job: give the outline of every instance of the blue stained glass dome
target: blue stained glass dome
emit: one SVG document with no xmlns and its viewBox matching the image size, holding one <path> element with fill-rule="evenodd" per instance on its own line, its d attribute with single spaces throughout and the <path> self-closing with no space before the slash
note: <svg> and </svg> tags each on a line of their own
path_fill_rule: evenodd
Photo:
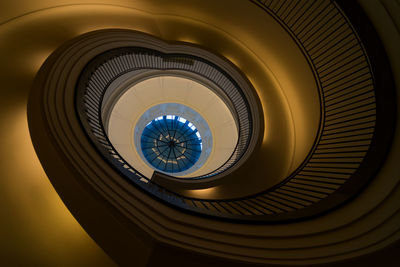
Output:
<svg viewBox="0 0 400 267">
<path fill-rule="evenodd" d="M 202 140 L 199 132 L 195 126 L 190 122 L 182 117 L 174 115 L 164 115 L 156 118 L 147 124 L 142 133 L 141 138 L 141 148 L 144 156 L 149 163 L 155 168 L 161 171 L 169 173 L 175 173 L 185 171 L 194 165 L 198 160 L 202 151 Z"/>
</svg>

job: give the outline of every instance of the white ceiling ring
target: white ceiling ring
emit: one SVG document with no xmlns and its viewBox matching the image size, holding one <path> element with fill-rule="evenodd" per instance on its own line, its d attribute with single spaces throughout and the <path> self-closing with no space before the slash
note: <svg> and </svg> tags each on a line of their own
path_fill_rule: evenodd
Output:
<svg viewBox="0 0 400 267">
<path fill-rule="evenodd" d="M 187 171 L 176 176 L 182 177 L 199 176 L 209 173 L 216 169 L 226 161 L 234 151 L 238 138 L 238 130 L 233 115 L 222 99 L 207 87 L 191 79 L 164 73 L 160 76 L 153 76 L 134 85 L 124 92 L 114 104 L 112 110 L 107 112 L 107 132 L 111 142 L 128 163 L 147 177 L 151 177 L 154 170 L 147 165 L 139 148 L 140 138 L 141 133 L 148 122 L 158 116 L 170 114 L 182 116 L 196 124 L 204 141 L 204 152 L 200 158 L 201 166 L 197 165 Z"/>
</svg>

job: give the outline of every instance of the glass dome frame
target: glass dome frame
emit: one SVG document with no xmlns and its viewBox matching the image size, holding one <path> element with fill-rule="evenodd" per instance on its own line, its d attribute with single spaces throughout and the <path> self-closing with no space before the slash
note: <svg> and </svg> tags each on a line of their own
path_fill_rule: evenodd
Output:
<svg viewBox="0 0 400 267">
<path fill-rule="evenodd" d="M 164 115 L 156 118 L 149 122 L 144 129 L 141 135 L 141 150 L 148 163 L 158 170 L 167 173 L 177 173 L 182 172 L 192 167 L 199 159 L 202 152 L 202 141 L 201 136 L 195 125 L 188 120 L 180 116 L 174 115 Z"/>
</svg>

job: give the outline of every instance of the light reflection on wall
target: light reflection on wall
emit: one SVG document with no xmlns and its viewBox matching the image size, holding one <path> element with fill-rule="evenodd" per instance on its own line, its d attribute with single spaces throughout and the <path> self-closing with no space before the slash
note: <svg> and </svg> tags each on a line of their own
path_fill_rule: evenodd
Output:
<svg viewBox="0 0 400 267">
<path fill-rule="evenodd" d="M 114 266 L 114 264 L 94 242 L 76 221 L 64 205 L 47 178 L 34 151 L 30 138 L 26 114 L 26 104 L 22 101 L 4 104 L 4 98 L 0 101 L 1 107 L 0 126 L 1 136 L 0 143 L 1 147 L 0 166 L 1 173 L 0 186 L 0 234 L 1 238 L 0 247 L 0 266 L 32 266 L 35 262 L 41 266 L 57 266 L 61 262 L 66 266 Z"/>
<path fill-rule="evenodd" d="M 0 102 L 1 157 L 0 164 L 1 175 L 0 184 L 0 213 L 1 217 L 0 238 L 0 265 L 15 265 L 3 261 L 8 259 L 18 261 L 19 265 L 48 265 L 55 266 L 62 261 L 65 266 L 109 266 L 113 264 L 87 235 L 73 218 L 60 200 L 43 171 L 31 145 L 26 120 L 26 100 L 33 77 L 41 64 L 50 52 L 69 39 L 88 31 L 105 28 L 125 28 L 138 30 L 157 35 L 168 40 L 180 40 L 212 48 L 221 55 L 236 55 L 232 59 L 250 77 L 264 104 L 271 99 L 271 93 L 263 90 L 275 87 L 265 67 L 278 61 L 263 62 L 272 55 L 265 53 L 265 46 L 272 41 L 264 42 L 261 38 L 269 39 L 268 35 L 255 33 L 250 31 L 265 31 L 257 13 L 240 23 L 243 6 L 251 8 L 246 1 L 235 1 L 235 7 L 230 5 L 230 12 L 220 12 L 226 9 L 224 1 L 198 1 L 189 6 L 182 0 L 169 1 L 167 5 L 161 5 L 162 1 L 137 1 L 125 0 L 105 1 L 119 6 L 91 4 L 80 6 L 79 1 L 67 0 L 62 3 L 78 5 L 62 8 L 43 11 L 36 14 L 29 12 L 53 6 L 55 1 L 45 0 L 34 1 L 18 0 L 2 5 L 1 17 L 5 20 L 25 14 L 30 14 L 0 26 L 0 57 L 5 64 L 0 64 L 1 80 L 2 84 Z M 193 191 L 199 198 L 214 194 L 219 190 L 213 188 Z M 269 150 L 273 149 L 274 138 L 266 129 L 264 137 L 266 146 Z M 265 123 L 272 123 L 264 106 Z M 172 15 L 184 13 L 186 17 Z M 239 40 L 246 40 L 246 46 Z M 233 24 L 231 19 L 238 19 Z M 85 3 L 98 2 L 90 0 Z M 223 16 L 230 16 L 229 20 Z M 14 103 L 13 99 L 20 101 Z"/>
<path fill-rule="evenodd" d="M 216 187 L 210 187 L 212 188 L 201 189 L 193 190 L 189 190 L 191 195 L 195 198 L 208 198 L 213 195 L 216 195 L 217 193 L 218 188 Z"/>
</svg>

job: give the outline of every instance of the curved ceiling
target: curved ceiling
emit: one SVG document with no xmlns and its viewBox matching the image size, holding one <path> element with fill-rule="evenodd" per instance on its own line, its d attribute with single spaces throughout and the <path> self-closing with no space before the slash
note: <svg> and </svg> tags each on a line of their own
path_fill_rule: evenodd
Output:
<svg viewBox="0 0 400 267">
<path fill-rule="evenodd" d="M 255 88 L 262 102 L 264 123 L 269 130 L 264 132 L 263 143 L 258 153 L 266 155 L 262 158 L 274 168 L 269 169 L 269 179 L 264 179 L 262 187 L 269 186 L 284 178 L 300 164 L 309 151 L 318 129 L 319 113 L 319 97 L 314 77 L 306 59 L 293 40 L 277 22 L 257 7 L 246 2 L 239 2 L 226 15 L 224 5 L 203 1 L 188 6 L 182 2 L 170 3 L 167 7 L 158 1 L 150 1 L 135 3 L 134 7 L 117 2 L 112 5 L 104 4 L 76 4 L 72 1 L 67 4 L 51 8 L 42 8 L 37 11 L 9 21 L 10 36 L 5 36 L 12 43 L 37 43 L 38 47 L 32 46 L 24 47 L 14 60 L 26 65 L 23 61 L 36 62 L 36 70 L 53 49 L 62 43 L 84 32 L 105 28 L 116 28 L 133 29 L 152 34 L 166 40 L 181 41 L 205 47 L 233 62 L 247 77 Z M 252 172 L 258 170 L 259 162 L 254 162 L 248 169 Z M 10 66 L 9 71 L 16 73 L 23 71 Z M 36 33 L 32 36 L 18 33 L 19 31 Z M 251 17 L 245 16 L 246 12 L 253 15 Z M 34 32 L 36 28 L 40 28 L 41 32 Z M 90 18 L 85 14 L 90 10 Z M 32 68 L 31 76 L 36 72 Z M 268 34 L 257 34 L 257 31 Z M 12 49 L 4 46 L 4 50 Z M 18 42 L 12 39 L 18 37 Z M 23 35 L 25 39 L 20 39 Z"/>
<path fill-rule="evenodd" d="M 68 262 L 72 265 L 114 265 L 111 261 L 96 247 L 69 214 L 45 178 L 29 139 L 26 121 L 26 102 L 30 87 L 37 71 L 48 55 L 63 43 L 78 35 L 93 30 L 107 28 L 121 28 L 138 30 L 159 36 L 166 40 L 177 40 L 207 47 L 232 61 L 251 81 L 260 96 L 266 124 L 283 130 L 275 134 L 265 131 L 261 150 L 273 151 L 277 157 L 263 158 L 272 165 L 285 163 L 286 169 L 285 173 L 275 173 L 273 177 L 284 177 L 300 163 L 310 147 L 318 126 L 315 122 L 319 117 L 319 100 L 314 79 L 306 61 L 296 45 L 274 20 L 265 16 L 264 12 L 244 1 L 237 2 L 230 12 L 224 12 L 226 5 L 223 1 L 200 1 L 187 6 L 184 1 L 175 0 L 166 5 L 161 1 L 127 1 L 102 2 L 90 1 L 81 4 L 77 1 L 59 1 L 56 7 L 53 1 L 14 1 L 0 6 L 0 34 L 1 38 L 0 47 L 2 62 L 0 66 L 1 80 L 3 85 L 1 101 L 2 106 L 1 127 L 8 134 L 2 141 L 2 147 L 11 154 L 5 155 L 1 168 L 5 175 L 3 190 L 7 211 L 20 213 L 12 219 L 5 220 L 3 228 L 22 229 L 24 234 L 16 234 L 19 230 L 9 231 L 6 236 L 11 243 L 11 255 L 26 253 L 28 262 Z M 372 216 L 374 221 L 379 220 L 374 210 L 378 205 L 382 206 L 380 214 L 387 210 L 389 216 L 398 192 L 396 186 L 398 173 L 393 172 L 398 149 L 397 141 L 392 152 L 378 179 L 354 202 L 331 215 L 308 222 L 299 223 L 295 233 L 288 225 L 273 226 L 263 229 L 265 235 L 273 236 L 278 232 L 297 236 L 294 242 L 302 243 L 301 236 L 311 232 L 326 232 L 320 238 L 334 238 L 329 231 L 333 227 L 328 218 L 338 218 L 336 225 L 356 224 L 362 216 Z M 39 246 L 30 252 L 21 240 L 26 237 Z M 286 147 L 276 145 L 283 135 L 288 141 Z M 72 246 L 59 245 L 60 229 L 63 229 L 61 238 Z M 357 236 L 350 226 L 342 234 Z M 392 197 L 380 205 L 381 198 L 390 192 Z M 48 256 L 46 250 L 58 251 L 53 258 Z M 44 230 L 58 239 L 42 236 Z M 281 117 L 278 121 L 272 114 L 278 110 Z M 376 246 L 381 247 L 390 242 L 390 238 Z M 279 157 L 280 153 L 293 155 L 289 158 Z M 364 222 L 359 222 L 359 227 L 367 227 Z M 247 229 L 254 234 L 259 230 Z M 32 222 L 27 228 L 25 220 Z M 390 57 L 398 59 L 398 53 Z M 300 96 L 298 92 L 309 92 Z M 267 185 L 278 182 L 278 178 Z M 372 202 L 370 195 L 376 196 Z"/>
<path fill-rule="evenodd" d="M 150 78 L 135 85 L 122 95 L 116 103 L 110 116 L 108 127 L 108 134 L 111 142 L 127 162 L 142 174 L 150 178 L 154 171 L 141 159 L 140 152 L 137 151 L 138 146 L 138 142 L 133 140 L 141 140 L 135 135 L 140 135 L 141 131 L 135 131 L 136 127 L 142 126 L 142 130 L 149 121 L 143 121 L 138 125 L 145 112 L 154 107 L 161 104 L 176 103 L 183 105 L 188 105 L 203 118 L 208 126 L 202 126 L 200 120 L 196 119 L 196 115 L 190 115 L 189 110 L 179 113 L 170 108 L 170 113 L 166 114 L 183 116 L 197 126 L 203 139 L 206 137 L 206 129 L 211 132 L 211 139 L 202 146 L 205 150 L 209 150 L 207 157 L 200 168 L 187 174 L 181 174 L 178 176 L 187 177 L 194 177 L 203 175 L 212 172 L 225 162 L 230 156 L 235 148 L 238 137 L 236 124 L 232 115 L 229 109 L 219 97 L 209 89 L 203 85 L 190 79 L 174 76 L 162 76 Z M 148 119 L 152 120 L 162 114 L 158 114 Z M 222 120 L 225 124 L 219 124 Z"/>
</svg>

